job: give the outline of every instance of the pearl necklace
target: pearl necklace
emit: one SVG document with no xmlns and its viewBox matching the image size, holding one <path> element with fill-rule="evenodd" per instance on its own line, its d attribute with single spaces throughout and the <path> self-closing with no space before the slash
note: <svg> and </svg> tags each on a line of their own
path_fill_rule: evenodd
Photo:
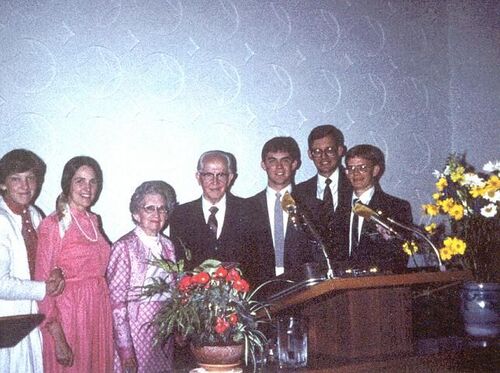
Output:
<svg viewBox="0 0 500 373">
<path fill-rule="evenodd" d="M 97 242 L 98 238 L 96 227 L 95 228 L 94 224 L 87 211 L 85 211 L 86 214 L 89 219 L 94 232 L 95 238 L 90 238 L 82 228 L 78 221 L 78 220 L 74 214 L 70 211 L 70 213 L 78 228 L 85 238 L 92 242 Z"/>
</svg>

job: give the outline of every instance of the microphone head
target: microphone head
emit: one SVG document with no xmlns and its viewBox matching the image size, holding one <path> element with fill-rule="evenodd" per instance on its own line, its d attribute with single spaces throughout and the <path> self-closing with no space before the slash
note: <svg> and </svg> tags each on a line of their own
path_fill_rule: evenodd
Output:
<svg viewBox="0 0 500 373">
<path fill-rule="evenodd" d="M 283 209 L 288 212 L 288 211 L 297 209 L 296 208 L 296 204 L 295 201 L 291 195 L 290 193 L 286 192 L 285 193 L 283 196 L 281 203 L 282 209 Z"/>
<path fill-rule="evenodd" d="M 367 220 L 369 220 L 372 216 L 376 215 L 376 212 L 364 204 L 358 201 L 353 207 L 353 212 Z"/>
</svg>

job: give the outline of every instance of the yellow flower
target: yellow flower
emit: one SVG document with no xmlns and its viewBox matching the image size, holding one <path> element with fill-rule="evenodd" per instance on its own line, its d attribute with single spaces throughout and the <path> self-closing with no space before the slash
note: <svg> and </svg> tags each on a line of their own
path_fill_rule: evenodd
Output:
<svg viewBox="0 0 500 373">
<path fill-rule="evenodd" d="M 464 254 L 466 247 L 466 243 L 462 240 L 458 238 L 454 237 L 452 241 L 452 245 L 451 245 L 453 253 L 455 254 L 464 255 Z"/>
<path fill-rule="evenodd" d="M 449 214 L 453 219 L 457 220 L 457 221 L 462 219 L 464 215 L 464 208 L 462 205 L 456 204 L 452 206 L 453 207 L 449 210 Z"/>
<path fill-rule="evenodd" d="M 469 192 L 470 194 L 473 198 L 477 198 L 483 195 L 485 191 L 485 189 L 484 187 L 480 187 L 476 186 L 477 187 L 472 187 Z"/>
<path fill-rule="evenodd" d="M 442 194 L 443 193 L 434 193 L 432 196 L 432 198 L 436 201 L 438 201 L 440 198 Z"/>
<path fill-rule="evenodd" d="M 449 212 L 452 208 L 452 207 L 456 205 L 455 201 L 451 198 L 446 198 L 446 199 L 441 201 L 437 201 L 437 203 L 445 213 L 449 213 Z"/>
<path fill-rule="evenodd" d="M 462 180 L 464 176 L 464 167 L 460 166 L 459 166 L 451 173 L 450 177 L 452 181 L 456 183 Z"/>
<path fill-rule="evenodd" d="M 429 233 L 429 234 L 433 234 L 435 231 L 437 227 L 437 224 L 436 223 L 432 223 L 424 227 L 425 231 Z"/>
<path fill-rule="evenodd" d="M 452 254 L 450 248 L 448 247 L 444 247 L 439 250 L 439 253 L 442 260 L 448 260 L 452 258 Z"/>
<path fill-rule="evenodd" d="M 413 241 L 410 242 L 406 241 L 402 246 L 404 252 L 408 255 L 412 255 L 418 251 L 418 245 Z"/>
<path fill-rule="evenodd" d="M 495 175 L 492 175 L 487 181 L 487 187 L 495 190 L 499 190 L 500 188 L 500 180 L 499 176 Z"/>
<path fill-rule="evenodd" d="M 448 184 L 446 178 L 442 177 L 441 177 L 436 184 L 436 187 L 440 192 L 444 190 L 444 189 Z"/>
<path fill-rule="evenodd" d="M 432 216 L 435 216 L 439 214 L 439 208 L 437 205 L 429 204 L 424 204 L 422 206 L 425 212 L 425 214 Z"/>
</svg>

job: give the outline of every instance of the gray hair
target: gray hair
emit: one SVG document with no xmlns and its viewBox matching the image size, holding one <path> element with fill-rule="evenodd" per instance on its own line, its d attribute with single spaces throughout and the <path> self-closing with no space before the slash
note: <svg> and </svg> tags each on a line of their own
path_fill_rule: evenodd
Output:
<svg viewBox="0 0 500 373">
<path fill-rule="evenodd" d="M 131 198 L 129 207 L 131 214 L 137 213 L 142 206 L 145 196 L 149 194 L 159 194 L 165 199 L 166 203 L 166 207 L 169 214 L 172 212 L 177 204 L 176 195 L 174 188 L 166 182 L 159 180 L 154 180 L 152 181 L 146 181 L 137 187 Z"/>
<path fill-rule="evenodd" d="M 197 169 L 198 172 L 202 171 L 204 167 L 204 163 L 206 158 L 211 158 L 215 157 L 223 159 L 225 162 L 229 173 L 236 174 L 237 169 L 236 164 L 236 159 L 232 153 L 227 152 L 219 150 L 210 150 L 212 151 L 207 151 L 202 154 L 198 160 Z"/>
</svg>

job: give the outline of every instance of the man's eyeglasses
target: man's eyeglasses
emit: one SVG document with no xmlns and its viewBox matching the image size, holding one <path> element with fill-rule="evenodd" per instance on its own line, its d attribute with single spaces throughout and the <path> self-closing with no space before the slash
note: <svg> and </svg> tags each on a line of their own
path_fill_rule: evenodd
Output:
<svg viewBox="0 0 500 373">
<path fill-rule="evenodd" d="M 162 206 L 148 205 L 147 206 L 143 206 L 142 209 L 148 214 L 153 214 L 156 212 L 159 214 L 167 214 L 168 211 L 166 206 Z"/>
<path fill-rule="evenodd" d="M 228 178 L 229 174 L 227 173 L 219 173 L 203 172 L 199 172 L 200 177 L 205 181 L 218 180 L 223 181 L 225 182 Z"/>
<path fill-rule="evenodd" d="M 373 167 L 371 165 L 363 164 L 361 165 L 346 166 L 346 173 L 350 174 L 354 174 L 356 171 L 363 174 L 369 172 L 367 171 Z"/>
<path fill-rule="evenodd" d="M 324 155 L 323 154 L 329 157 L 333 157 L 337 155 L 337 149 L 332 147 L 329 147 L 325 149 L 318 149 L 320 148 L 313 149 L 311 150 L 311 154 L 313 158 L 320 158 Z"/>
</svg>

